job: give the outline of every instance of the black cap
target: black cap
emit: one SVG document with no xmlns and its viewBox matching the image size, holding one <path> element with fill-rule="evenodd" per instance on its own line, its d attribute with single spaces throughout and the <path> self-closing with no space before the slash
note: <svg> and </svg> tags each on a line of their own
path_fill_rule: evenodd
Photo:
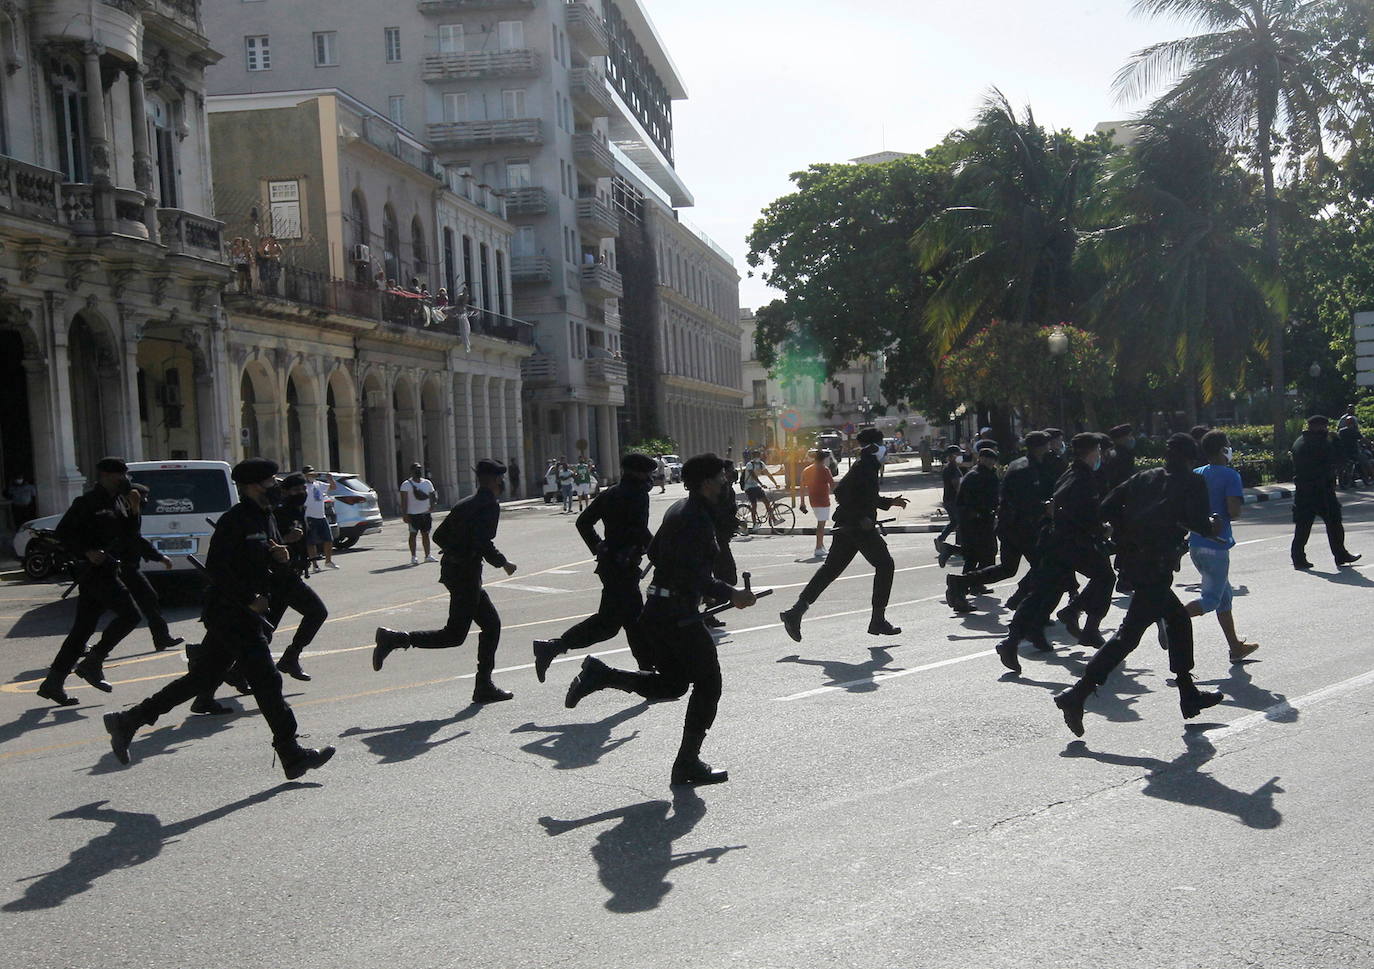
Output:
<svg viewBox="0 0 1374 969">
<path fill-rule="evenodd" d="M 1075 453 L 1088 451 L 1095 447 L 1100 447 L 1102 444 L 1102 439 L 1099 434 L 1092 432 L 1084 432 L 1074 435 L 1071 441 L 1072 446 Z"/>
<path fill-rule="evenodd" d="M 288 489 L 306 486 L 307 482 L 303 474 L 299 473 L 294 473 L 283 478 L 280 484 L 282 488 Z"/>
<path fill-rule="evenodd" d="M 1063 438 L 1064 437 L 1064 433 L 1062 429 L 1052 427 L 1044 429 L 1044 432 L 1051 441 Z"/>
<path fill-rule="evenodd" d="M 1190 434 L 1180 432 L 1171 435 L 1166 444 L 1166 452 L 1187 458 L 1190 462 L 1198 459 L 1198 443 Z"/>
<path fill-rule="evenodd" d="M 476 474 L 480 477 L 501 476 L 505 475 L 507 470 L 505 466 L 499 462 L 492 459 L 480 459 L 475 468 Z"/>
<path fill-rule="evenodd" d="M 1312 415 L 1307 420 L 1308 424 L 1325 426 L 1329 424 L 1329 418 L 1323 415 Z"/>
<path fill-rule="evenodd" d="M 1127 437 L 1133 434 L 1133 426 L 1129 424 L 1120 424 L 1110 429 L 1109 434 L 1111 438 Z"/>
<path fill-rule="evenodd" d="M 871 427 L 862 430 L 857 434 L 856 439 L 860 444 L 865 445 L 881 444 L 884 438 L 881 430 Z"/>
<path fill-rule="evenodd" d="M 97 472 L 116 473 L 125 473 L 129 470 L 126 463 L 122 458 L 111 456 L 100 458 L 96 465 Z"/>
<path fill-rule="evenodd" d="M 642 453 L 632 452 L 624 455 L 621 460 L 621 467 L 623 471 L 642 473 L 652 473 L 658 468 L 654 459 Z"/>
<path fill-rule="evenodd" d="M 257 457 L 244 460 L 235 465 L 231 473 L 232 480 L 238 484 L 259 484 L 274 477 L 278 471 L 278 464 L 268 459 Z"/>
<path fill-rule="evenodd" d="M 945 449 L 946 456 L 953 456 L 963 454 L 962 448 L 958 445 L 948 445 Z"/>
<path fill-rule="evenodd" d="M 1050 436 L 1046 433 L 1042 431 L 1031 431 L 1024 436 L 1022 443 L 1023 447 L 1028 449 L 1043 446 L 1047 446 L 1050 442 Z"/>
<path fill-rule="evenodd" d="M 980 457 L 984 455 L 989 455 L 995 459 L 1000 456 L 998 448 L 990 443 L 985 443 L 977 446 L 977 453 Z"/>
<path fill-rule="evenodd" d="M 718 475 L 725 469 L 725 462 L 713 453 L 703 453 L 690 458 L 682 465 L 681 478 L 684 485 L 689 491 L 695 489 L 697 485 Z"/>
</svg>

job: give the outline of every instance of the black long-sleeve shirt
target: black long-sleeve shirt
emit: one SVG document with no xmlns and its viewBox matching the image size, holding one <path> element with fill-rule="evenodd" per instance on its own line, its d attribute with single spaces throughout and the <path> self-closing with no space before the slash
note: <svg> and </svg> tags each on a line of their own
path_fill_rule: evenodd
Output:
<svg viewBox="0 0 1374 969">
<path fill-rule="evenodd" d="M 101 551 L 120 560 L 123 565 L 134 566 L 139 559 L 154 561 L 160 560 L 162 556 L 141 534 L 141 518 L 123 495 L 112 494 L 101 486 L 76 497 L 56 527 L 57 537 L 82 561 L 88 551 Z"/>
<path fill-rule="evenodd" d="M 576 527 L 586 546 L 598 559 L 598 572 L 605 568 L 636 568 L 639 556 L 648 548 L 653 536 L 648 527 L 649 509 L 649 486 L 623 481 L 600 492 L 577 518 Z M 595 530 L 598 523 L 603 527 L 604 537 Z"/>
<path fill-rule="evenodd" d="M 1213 534 L 1208 493 L 1204 478 L 1191 471 L 1172 472 L 1159 468 L 1139 473 L 1112 491 L 1102 502 L 1101 510 L 1105 519 L 1113 524 L 1118 553 L 1118 569 L 1136 584 L 1171 581 L 1179 545 L 1190 530 L 1205 535 Z"/>
<path fill-rule="evenodd" d="M 270 550 L 270 543 L 280 543 L 280 534 L 273 516 L 254 501 L 244 499 L 227 511 L 216 521 L 205 562 L 210 585 L 206 595 L 207 608 L 217 601 L 227 601 L 242 606 L 250 605 L 258 596 L 270 594 L 273 569 L 276 564 Z"/>
<path fill-rule="evenodd" d="M 964 473 L 963 469 L 959 467 L 958 462 L 947 462 L 941 472 L 943 489 L 942 494 L 942 503 L 948 511 L 952 511 L 956 505 L 959 486 Z"/>
<path fill-rule="evenodd" d="M 1329 435 L 1325 432 L 1304 431 L 1291 448 L 1294 464 L 1294 482 L 1298 488 L 1315 490 L 1334 489 L 1333 481 L 1337 468 L 1338 455 Z"/>
<path fill-rule="evenodd" d="M 500 504 L 496 497 L 484 488 L 479 488 L 476 492 L 456 504 L 433 534 L 433 541 L 442 550 L 441 576 L 453 569 L 480 573 L 483 560 L 496 568 L 505 567 L 507 560 L 494 544 L 500 518 Z"/>
<path fill-rule="evenodd" d="M 836 526 L 855 526 L 865 520 L 876 521 L 878 509 L 887 510 L 893 505 L 893 499 L 881 496 L 879 490 L 881 467 L 874 452 L 866 450 L 835 486 L 834 493 L 837 504 L 834 520 Z"/>
<path fill-rule="evenodd" d="M 1075 461 L 1056 483 L 1053 495 L 1053 537 L 1058 542 L 1072 544 L 1091 544 L 1104 533 L 1101 511 L 1101 495 L 1099 474 L 1082 461 Z"/>
<path fill-rule="evenodd" d="M 715 578 L 713 571 L 719 549 L 712 507 L 698 492 L 677 502 L 670 508 L 649 545 L 648 556 L 654 567 L 653 585 L 684 596 L 722 600 L 729 599 L 734 591 L 732 586 Z"/>
<path fill-rule="evenodd" d="M 1057 480 L 1056 470 L 1047 457 L 1036 460 L 1027 455 L 1012 461 L 1002 479 L 998 512 L 998 527 L 1012 533 L 1034 537 L 1044 519 L 1044 504 L 1052 498 Z"/>
<path fill-rule="evenodd" d="M 959 512 L 959 521 L 961 525 L 980 522 L 992 523 L 998 506 L 1000 482 L 996 470 L 980 464 L 962 478 L 960 483 L 956 502 Z"/>
</svg>

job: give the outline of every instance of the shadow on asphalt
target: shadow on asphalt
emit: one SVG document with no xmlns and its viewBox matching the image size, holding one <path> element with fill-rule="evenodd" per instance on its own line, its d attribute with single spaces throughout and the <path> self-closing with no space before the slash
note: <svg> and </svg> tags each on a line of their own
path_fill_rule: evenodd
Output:
<svg viewBox="0 0 1374 969">
<path fill-rule="evenodd" d="M 0 906 L 0 910 L 8 912 L 32 911 L 57 907 L 69 899 L 92 888 L 97 879 L 112 872 L 146 863 L 159 856 L 163 847 L 195 829 L 241 810 L 263 803 L 284 792 L 322 787 L 316 783 L 288 782 L 179 822 L 164 826 L 155 814 L 106 809 L 107 800 L 96 801 L 55 815 L 49 820 L 78 819 L 109 825 L 109 829 L 72 851 L 66 863 L 56 870 L 19 880 L 29 882 L 22 896 Z"/>
<path fill-rule="evenodd" d="M 1232 664 L 1228 677 L 1207 681 L 1207 685 L 1212 685 L 1224 694 L 1224 704 L 1254 711 L 1266 710 L 1287 701 L 1286 695 L 1256 686 L 1247 668 L 1258 660 L 1247 660 Z M 1297 721 L 1300 715 L 1297 709 L 1290 707 L 1273 715 L 1272 722 L 1291 723 Z"/>
<path fill-rule="evenodd" d="M 483 708 L 481 704 L 472 703 L 452 716 L 444 719 L 419 721 L 391 726 L 373 728 L 353 727 L 342 732 L 339 737 L 360 737 L 371 753 L 377 756 L 379 764 L 399 763 L 410 760 L 443 745 L 468 735 L 470 731 L 465 730 L 438 740 L 431 739 L 446 727 L 471 719 Z"/>
<path fill-rule="evenodd" d="M 1215 748 L 1200 731 L 1212 725 L 1192 724 L 1185 734 L 1186 749 L 1171 762 L 1149 757 L 1137 757 L 1092 751 L 1082 740 L 1072 741 L 1060 756 L 1091 759 L 1105 764 L 1143 768 L 1149 771 L 1141 793 L 1146 796 L 1231 815 L 1251 829 L 1272 829 L 1278 827 L 1284 819 L 1274 804 L 1275 794 L 1285 792 L 1278 784 L 1279 778 L 1275 776 L 1251 793 L 1227 787 L 1212 775 L 1199 770 L 1217 754 Z"/>
<path fill-rule="evenodd" d="M 64 726 L 88 719 L 80 710 L 85 709 L 93 709 L 97 707 L 55 707 L 45 700 L 38 700 L 44 705 L 24 711 L 18 718 L 6 724 L 0 725 L 0 745 L 10 742 L 32 732 L 55 726 Z M 46 716 L 49 712 L 53 713 L 51 717 Z"/>
<path fill-rule="evenodd" d="M 1140 683 L 1136 677 L 1147 670 L 1122 667 L 1114 671 L 1106 686 L 1102 687 L 1088 701 L 1088 711 L 1116 723 L 1139 722 L 1143 718 L 1133 707 L 1140 697 L 1154 692 Z M 1057 651 L 1050 653 L 1031 650 L 1022 654 L 1022 659 L 1039 659 L 1045 666 L 1060 667 L 1070 674 L 1068 682 L 1030 680 L 1024 673 L 1018 677 L 1007 674 L 1006 681 L 1043 688 L 1053 693 L 1069 687 L 1080 677 L 1087 664 L 1085 655 L 1080 652 L 1061 653 Z"/>
<path fill-rule="evenodd" d="M 638 730 L 614 739 L 610 736 L 615 729 L 648 710 L 651 704 L 642 702 L 612 716 L 596 722 L 541 726 L 530 721 L 513 729 L 511 733 L 540 733 L 548 735 L 523 745 L 521 749 L 528 753 L 551 759 L 555 769 L 576 769 L 593 766 L 603 757 L 639 736 Z"/>
<path fill-rule="evenodd" d="M 745 844 L 674 853 L 673 842 L 687 836 L 705 816 L 706 804 L 692 787 L 674 788 L 673 801 L 655 800 L 638 803 L 577 820 L 559 820 L 546 816 L 538 819 L 549 836 L 560 836 L 583 827 L 615 821 L 615 826 L 599 834 L 590 850 L 596 864 L 600 881 L 611 894 L 604 906 L 608 911 L 619 913 L 645 912 L 658 907 L 674 885 L 667 877 L 674 869 L 703 860 L 713 865 L 728 852 L 745 849 Z"/>
<path fill-rule="evenodd" d="M 849 693 L 866 693 L 876 691 L 881 683 L 874 678 L 880 674 L 901 672 L 903 668 L 892 666 L 891 647 L 868 647 L 871 657 L 867 663 L 853 663 L 837 660 L 825 660 L 805 659 L 796 654 L 781 657 L 775 662 L 819 667 L 829 680 L 821 686 L 832 687 L 842 687 Z"/>
<path fill-rule="evenodd" d="M 188 715 L 184 721 L 174 725 L 138 733 L 129 748 L 134 764 L 152 757 L 174 754 L 189 742 L 216 734 L 230 728 L 238 718 L 232 714 L 219 715 Z M 112 752 L 107 751 L 88 772 L 89 777 L 130 769 L 118 761 Z M 233 714 L 242 714 L 247 711 L 235 710 Z"/>
</svg>

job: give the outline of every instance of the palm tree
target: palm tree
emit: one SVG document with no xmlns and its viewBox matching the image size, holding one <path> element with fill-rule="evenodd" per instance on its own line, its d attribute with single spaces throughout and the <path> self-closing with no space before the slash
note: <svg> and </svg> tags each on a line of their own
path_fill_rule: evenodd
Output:
<svg viewBox="0 0 1374 969">
<path fill-rule="evenodd" d="M 1135 10 L 1143 15 L 1183 19 L 1208 32 L 1153 45 L 1136 53 L 1115 79 L 1118 97 L 1132 101 L 1168 80 L 1174 84 L 1153 106 L 1156 113 L 1207 118 L 1224 133 L 1249 147 L 1263 175 L 1265 214 L 1262 254 L 1267 271 L 1277 280 L 1280 257 L 1280 219 L 1275 174 L 1278 138 L 1285 135 L 1290 153 L 1321 152 L 1322 125 L 1332 103 L 1323 81 L 1319 19 L 1330 6 L 1330 0 L 1137 0 Z M 1283 353 L 1285 314 L 1282 299 L 1276 304 L 1267 348 L 1271 364 L 1275 454 L 1283 447 L 1285 377 Z"/>
<path fill-rule="evenodd" d="M 1268 328 L 1273 281 L 1263 273 L 1261 255 L 1245 232 L 1258 220 L 1252 177 L 1241 171 L 1213 126 L 1196 118 L 1148 118 L 1138 123 L 1142 135 L 1099 184 L 1105 227 L 1084 235 L 1079 254 L 1105 282 L 1089 304 L 1090 319 L 1119 359 L 1128 353 L 1134 373 L 1181 374 L 1189 422 L 1196 423 L 1198 389 L 1205 403 L 1240 379 L 1247 356 Z"/>
</svg>

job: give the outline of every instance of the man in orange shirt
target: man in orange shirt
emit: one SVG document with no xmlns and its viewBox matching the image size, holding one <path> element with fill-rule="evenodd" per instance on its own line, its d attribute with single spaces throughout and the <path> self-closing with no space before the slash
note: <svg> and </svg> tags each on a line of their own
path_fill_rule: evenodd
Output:
<svg viewBox="0 0 1374 969">
<path fill-rule="evenodd" d="M 801 478 L 801 510 L 803 514 L 807 513 L 808 500 L 817 520 L 815 558 L 823 558 L 826 554 L 824 536 L 826 525 L 830 518 L 831 494 L 833 490 L 834 478 L 827 465 L 824 452 L 818 448 L 809 452 L 813 462 L 803 470 Z"/>
</svg>

